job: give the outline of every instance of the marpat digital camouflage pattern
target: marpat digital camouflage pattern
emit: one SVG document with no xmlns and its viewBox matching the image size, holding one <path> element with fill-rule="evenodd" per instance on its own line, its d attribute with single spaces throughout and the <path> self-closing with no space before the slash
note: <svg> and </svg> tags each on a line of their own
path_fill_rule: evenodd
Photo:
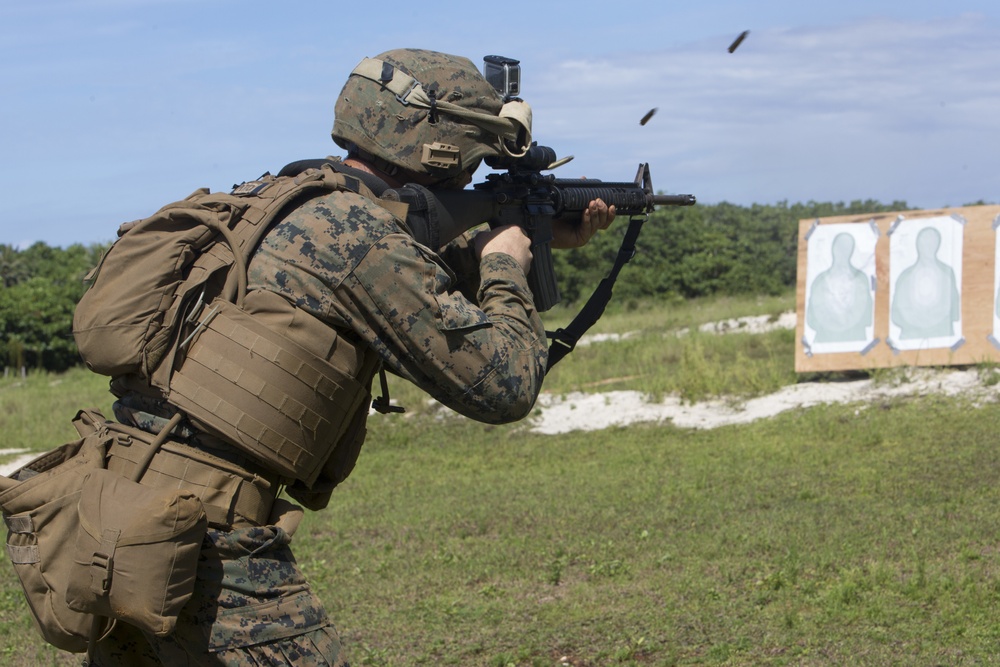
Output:
<svg viewBox="0 0 1000 667">
<path fill-rule="evenodd" d="M 402 225 L 385 210 L 352 193 L 339 192 L 310 201 L 291 213 L 268 234 L 249 267 L 249 288 L 277 292 L 337 330 L 350 332 L 377 353 L 388 369 L 414 383 L 436 399 L 460 413 L 482 422 L 507 423 L 529 415 L 541 386 L 547 355 L 544 327 L 533 306 L 522 268 L 510 257 L 502 254 L 487 255 L 478 269 L 482 272 L 476 304 L 454 289 L 460 279 L 441 257 L 413 241 Z M 473 252 L 460 243 L 450 250 L 452 255 Z"/>
</svg>

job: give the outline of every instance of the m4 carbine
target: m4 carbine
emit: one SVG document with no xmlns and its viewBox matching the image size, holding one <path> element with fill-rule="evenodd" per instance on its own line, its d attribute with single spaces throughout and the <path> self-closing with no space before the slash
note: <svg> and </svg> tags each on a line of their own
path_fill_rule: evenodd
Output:
<svg viewBox="0 0 1000 667">
<path fill-rule="evenodd" d="M 488 167 L 507 171 L 488 174 L 485 181 L 463 190 L 431 190 L 412 184 L 388 190 L 382 196 L 386 199 L 410 204 L 407 224 L 418 241 L 436 250 L 472 227 L 487 223 L 492 227 L 514 224 L 523 228 L 531 240 L 532 264 L 527 277 L 536 309 L 542 313 L 560 302 L 558 285 L 554 274 L 551 251 L 553 220 L 563 220 L 578 224 L 582 213 L 594 199 L 600 199 L 616 209 L 616 216 L 644 217 L 658 205 L 689 206 L 697 203 L 694 195 L 655 195 L 653 191 L 648 163 L 641 164 L 633 182 L 608 182 L 592 179 L 558 179 L 554 175 L 540 173 L 569 161 L 557 161 L 554 149 L 534 144 L 523 157 L 516 158 L 504 157 L 486 159 Z"/>
</svg>

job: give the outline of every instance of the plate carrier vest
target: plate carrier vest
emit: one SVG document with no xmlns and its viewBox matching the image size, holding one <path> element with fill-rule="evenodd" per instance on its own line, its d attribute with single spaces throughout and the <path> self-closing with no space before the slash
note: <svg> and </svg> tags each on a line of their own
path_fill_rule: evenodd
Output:
<svg viewBox="0 0 1000 667">
<path fill-rule="evenodd" d="M 123 225 L 115 242 L 89 277 L 93 284 L 78 304 L 74 317 L 74 337 L 87 367 L 145 395 L 165 399 L 184 413 L 195 426 L 226 441 L 290 481 L 297 480 L 309 488 L 322 476 L 325 488 L 340 482 L 352 469 L 364 436 L 372 378 L 379 368 L 377 355 L 341 338 L 329 359 L 283 334 L 243 308 L 247 287 L 247 265 L 265 233 L 285 212 L 306 199 L 339 190 L 360 194 L 405 220 L 406 205 L 380 200 L 360 180 L 326 165 L 292 176 L 265 176 L 240 185 L 227 195 L 202 189 L 144 219 Z M 269 307 L 286 308 L 289 315 L 329 332 L 330 327 L 281 297 L 268 300 Z"/>
</svg>

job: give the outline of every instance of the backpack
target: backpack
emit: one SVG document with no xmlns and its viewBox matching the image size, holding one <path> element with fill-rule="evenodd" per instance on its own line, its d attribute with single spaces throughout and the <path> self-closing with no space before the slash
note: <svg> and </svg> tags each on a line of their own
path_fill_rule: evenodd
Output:
<svg viewBox="0 0 1000 667">
<path fill-rule="evenodd" d="M 91 371 L 108 376 L 136 375 L 166 393 L 169 388 L 172 360 L 181 342 L 177 336 L 186 323 L 195 321 L 204 305 L 220 297 L 239 306 L 246 291 L 248 262 L 266 231 L 288 208 L 312 197 L 337 190 L 345 190 L 365 195 L 397 214 L 406 212 L 395 204 L 378 200 L 358 178 L 336 171 L 331 163 L 291 176 L 263 176 L 235 187 L 229 195 L 200 189 L 183 200 L 166 205 L 150 217 L 121 225 L 118 238 L 87 278 L 91 285 L 77 305 L 73 321 L 73 335 L 84 363 Z"/>
</svg>

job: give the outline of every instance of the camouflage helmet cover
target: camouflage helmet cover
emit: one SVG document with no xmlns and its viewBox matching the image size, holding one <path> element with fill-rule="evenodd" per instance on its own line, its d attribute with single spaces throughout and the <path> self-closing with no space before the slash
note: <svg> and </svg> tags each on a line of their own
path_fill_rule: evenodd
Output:
<svg viewBox="0 0 1000 667">
<path fill-rule="evenodd" d="M 347 80 L 336 103 L 332 138 L 343 149 L 356 150 L 389 163 L 390 168 L 428 175 L 435 180 L 445 180 L 466 171 L 473 171 L 485 157 L 503 154 L 521 155 L 530 143 L 531 111 L 527 104 L 519 100 L 505 103 L 502 97 L 467 58 L 419 49 L 396 49 L 362 61 Z"/>
</svg>

